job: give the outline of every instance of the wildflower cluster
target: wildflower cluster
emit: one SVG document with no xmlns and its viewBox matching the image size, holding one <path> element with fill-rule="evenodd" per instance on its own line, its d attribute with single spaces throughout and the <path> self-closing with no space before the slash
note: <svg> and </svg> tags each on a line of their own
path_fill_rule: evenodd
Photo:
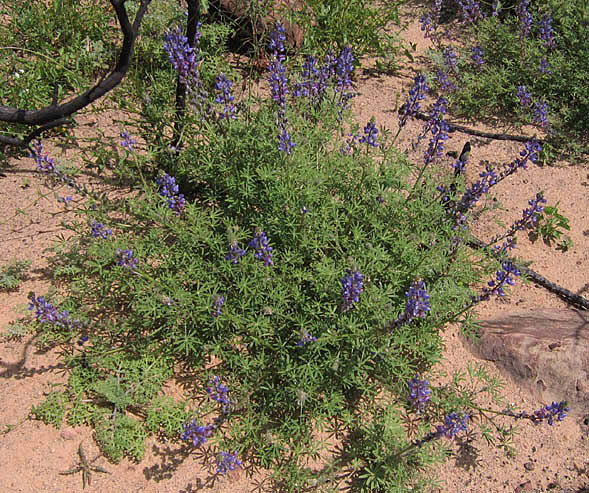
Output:
<svg viewBox="0 0 589 493">
<path fill-rule="evenodd" d="M 198 70 L 197 66 L 198 62 L 197 53 L 195 49 L 191 47 L 186 36 L 183 35 L 179 26 L 176 30 L 168 32 L 164 34 L 164 49 L 168 55 L 169 60 L 178 74 L 182 83 L 187 84 L 194 78 L 198 78 Z"/>
<path fill-rule="evenodd" d="M 444 149 L 444 141 L 449 139 L 449 125 L 442 119 L 447 110 L 447 100 L 440 96 L 432 108 L 429 121 L 425 125 L 422 135 L 426 135 L 429 130 L 433 136 L 430 139 L 428 148 L 425 152 L 424 157 L 424 164 L 427 165 L 436 159 L 442 157 Z"/>
<path fill-rule="evenodd" d="M 43 147 L 41 141 L 36 141 L 30 154 L 30 155 L 35 161 L 38 170 L 44 173 L 48 174 L 52 174 L 56 173 L 56 169 L 55 164 L 53 159 L 48 156 L 48 153 L 43 154 Z"/>
<path fill-rule="evenodd" d="M 317 60 L 314 56 L 307 56 L 302 68 L 301 81 L 294 85 L 293 95 L 296 97 L 310 97 L 313 105 L 317 106 L 323 101 L 328 84 L 330 80 L 335 74 L 335 66 L 336 60 L 333 54 L 329 53 L 324 58 L 323 64 L 319 68 Z"/>
<path fill-rule="evenodd" d="M 310 335 L 310 334 L 306 329 L 302 329 L 301 332 L 301 337 L 299 341 L 297 342 L 297 346 L 303 346 L 307 343 L 312 342 L 316 342 L 317 338 L 314 336 Z"/>
<path fill-rule="evenodd" d="M 132 138 L 127 130 L 123 130 L 120 134 L 120 136 L 123 140 L 120 142 L 120 146 L 127 150 L 127 151 L 132 152 L 133 150 L 133 146 L 136 142 L 136 140 Z"/>
<path fill-rule="evenodd" d="M 194 419 L 188 424 L 183 423 L 183 432 L 180 439 L 187 441 L 191 441 L 194 447 L 198 447 L 206 442 L 208 437 L 212 434 L 215 429 L 215 425 L 209 425 L 203 426 L 197 425 L 196 420 Z"/>
<path fill-rule="evenodd" d="M 408 448 L 420 447 L 426 443 L 444 436 L 449 439 L 455 438 L 458 433 L 467 430 L 467 423 L 470 418 L 470 414 L 466 413 L 460 416 L 454 411 L 445 416 L 444 423 L 436 426 L 436 431 L 428 433 L 424 438 L 413 441 Z"/>
<path fill-rule="evenodd" d="M 225 74 L 221 74 L 216 77 L 216 81 L 215 90 L 219 93 L 214 101 L 223 105 L 223 110 L 218 119 L 231 119 L 235 118 L 235 106 L 233 102 L 235 98 L 231 93 L 232 82 L 226 78 Z"/>
<path fill-rule="evenodd" d="M 268 244 L 268 239 L 264 231 L 256 233 L 254 237 L 249 243 L 249 247 L 256 250 L 255 254 L 255 258 L 263 261 L 265 266 L 273 265 L 272 254 L 272 248 Z"/>
<path fill-rule="evenodd" d="M 175 178 L 166 173 L 155 181 L 159 187 L 159 194 L 167 199 L 168 206 L 178 215 L 182 214 L 183 211 L 186 204 L 183 194 L 179 194 L 179 188 L 175 181 Z"/>
<path fill-rule="evenodd" d="M 458 3 L 461 9 L 462 16 L 464 21 L 470 23 L 476 23 L 484 18 L 484 16 L 480 8 L 479 2 L 475 0 L 457 0 Z"/>
<path fill-rule="evenodd" d="M 532 14 L 528 11 L 530 0 L 521 0 L 517 6 L 516 11 L 520 24 L 520 41 L 528 37 L 531 31 L 533 20 Z"/>
<path fill-rule="evenodd" d="M 216 459 L 217 467 L 217 473 L 224 475 L 229 471 L 233 471 L 243 463 L 237 458 L 237 451 L 230 453 L 222 451 Z"/>
<path fill-rule="evenodd" d="M 130 269 L 135 270 L 137 265 L 137 259 L 133 255 L 133 251 L 124 249 L 117 249 L 117 253 L 118 265 L 122 266 L 122 267 Z"/>
<path fill-rule="evenodd" d="M 539 409 L 530 414 L 524 411 L 516 413 L 509 409 L 504 410 L 501 414 L 514 417 L 516 419 L 530 419 L 534 424 L 538 424 L 546 420 L 551 427 L 554 422 L 554 418 L 558 421 L 563 421 L 570 409 L 566 400 L 560 402 L 552 402 L 552 404 Z"/>
<path fill-rule="evenodd" d="M 221 315 L 222 309 L 223 304 L 224 305 L 225 301 L 225 297 L 222 295 L 218 295 L 213 298 L 213 308 L 214 310 L 212 315 L 213 317 L 217 317 Z"/>
<path fill-rule="evenodd" d="M 229 261 L 233 264 L 237 264 L 239 259 L 244 256 L 247 252 L 239 247 L 237 241 L 234 241 L 230 243 L 229 251 L 224 258 Z"/>
<path fill-rule="evenodd" d="M 476 46 L 472 47 L 472 60 L 478 65 L 483 65 L 485 64 L 485 60 L 484 60 L 482 48 L 479 46 Z"/>
<path fill-rule="evenodd" d="M 359 297 L 363 290 L 364 285 L 363 280 L 363 276 L 358 269 L 353 270 L 348 269 L 346 274 L 341 281 L 342 289 L 342 311 L 347 311 L 351 309 L 355 303 L 359 302 Z"/>
<path fill-rule="evenodd" d="M 35 318 L 40 322 L 68 328 L 78 325 L 79 321 L 73 321 L 66 310 L 59 312 L 51 303 L 47 302 L 43 296 L 36 297 L 34 293 L 31 292 L 29 296 L 29 301 L 28 310 L 35 311 Z"/>
<path fill-rule="evenodd" d="M 106 229 L 104 224 L 94 221 L 91 225 L 91 235 L 95 238 L 99 238 L 105 239 L 112 235 L 112 229 Z"/>
<path fill-rule="evenodd" d="M 430 297 L 425 288 L 424 280 L 414 280 L 405 295 L 406 299 L 404 312 L 392 324 L 392 328 L 398 328 L 413 321 L 416 318 L 425 318 L 430 309 Z"/>
<path fill-rule="evenodd" d="M 211 379 L 209 379 L 208 386 L 206 390 L 212 400 L 216 401 L 217 403 L 221 404 L 223 414 L 225 414 L 230 410 L 231 402 L 228 397 L 228 387 L 221 383 L 220 382 L 220 376 L 215 376 Z"/>
<path fill-rule="evenodd" d="M 421 380 L 418 373 L 414 378 L 410 380 L 408 385 L 409 391 L 409 401 L 413 407 L 417 410 L 418 413 L 422 413 L 430 399 L 431 391 L 428 380 Z"/>
<path fill-rule="evenodd" d="M 417 75 L 414 81 L 414 85 L 409 92 L 409 100 L 400 107 L 399 112 L 399 127 L 402 128 L 410 118 L 414 117 L 420 111 L 420 106 L 419 102 L 425 98 L 425 94 L 429 89 L 426 83 L 426 78 L 424 74 Z"/>
</svg>

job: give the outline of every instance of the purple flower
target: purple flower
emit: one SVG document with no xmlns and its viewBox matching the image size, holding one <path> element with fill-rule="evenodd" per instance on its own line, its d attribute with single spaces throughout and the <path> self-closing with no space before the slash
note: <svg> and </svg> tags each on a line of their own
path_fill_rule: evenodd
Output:
<svg viewBox="0 0 589 493">
<path fill-rule="evenodd" d="M 41 141 L 37 140 L 33 146 L 33 150 L 31 150 L 30 155 L 35 161 L 38 170 L 44 173 L 51 174 L 56 173 L 56 169 L 54 161 L 51 157 L 50 159 L 47 152 L 43 156 L 43 147 Z"/>
<path fill-rule="evenodd" d="M 483 52 L 480 46 L 476 46 L 472 48 L 472 59 L 476 64 L 480 65 L 484 65 L 485 61 L 483 57 Z"/>
<path fill-rule="evenodd" d="M 35 311 L 35 317 L 39 322 L 46 323 L 62 327 L 70 328 L 78 324 L 78 321 L 72 321 L 67 311 L 58 312 L 58 311 L 51 303 L 47 302 L 43 296 L 35 297 L 35 293 L 30 293 L 29 298 L 30 301 L 28 306 L 28 310 Z"/>
<path fill-rule="evenodd" d="M 475 23 L 484 18 L 484 17 L 481 11 L 479 3 L 475 0 L 457 0 L 458 3 L 462 10 L 462 16 L 465 21 L 471 23 Z"/>
<path fill-rule="evenodd" d="M 544 41 L 545 48 L 554 48 L 555 44 L 555 41 L 553 36 L 552 19 L 550 15 L 546 15 L 538 21 L 539 30 L 540 34 L 540 38 Z"/>
<path fill-rule="evenodd" d="M 528 10 L 530 0 L 521 0 L 519 4 L 517 5 L 516 10 L 520 24 L 520 41 L 528 37 L 530 33 L 533 21 L 532 14 Z"/>
<path fill-rule="evenodd" d="M 377 129 L 374 121 L 369 121 L 364 128 L 364 135 L 359 138 L 359 143 L 365 143 L 370 146 L 374 147 L 378 147 L 378 143 L 376 141 L 376 137 L 378 133 L 378 129 Z"/>
<path fill-rule="evenodd" d="M 545 74 L 545 73 L 550 74 L 552 73 L 550 67 L 548 60 L 545 57 L 540 60 L 539 70 L 541 74 L 542 73 Z"/>
<path fill-rule="evenodd" d="M 427 403 L 430 399 L 431 391 L 429 387 L 429 380 L 420 380 L 418 373 L 414 378 L 410 380 L 408 385 L 409 391 L 409 400 L 412 406 L 417 409 L 417 413 L 422 413 Z"/>
<path fill-rule="evenodd" d="M 309 332 L 305 329 L 302 329 L 301 333 L 301 337 L 299 341 L 297 342 L 297 346 L 303 346 L 307 343 L 312 342 L 316 342 L 317 338 L 313 336 L 311 336 Z"/>
<path fill-rule="evenodd" d="M 492 6 L 492 16 L 494 17 L 498 16 L 501 10 L 501 4 L 500 0 L 494 0 Z"/>
<path fill-rule="evenodd" d="M 94 238 L 99 238 L 105 239 L 109 236 L 112 235 L 112 229 L 105 229 L 105 228 L 104 224 L 94 221 L 91 225 L 91 233 Z"/>
<path fill-rule="evenodd" d="M 182 423 L 183 430 L 183 434 L 181 435 L 181 439 L 187 441 L 191 441 L 194 447 L 198 447 L 206 443 L 207 439 L 212 433 L 216 429 L 215 425 L 199 426 L 197 424 L 195 418 L 188 424 Z"/>
<path fill-rule="evenodd" d="M 487 283 L 490 289 L 486 288 L 483 288 L 482 296 L 479 298 L 482 300 L 487 300 L 492 294 L 496 294 L 499 298 L 505 295 L 503 287 L 507 285 L 513 286 L 516 282 L 512 276 L 518 277 L 522 274 L 513 262 L 508 261 L 502 263 L 502 269 L 496 272 L 496 280 L 492 280 Z"/>
<path fill-rule="evenodd" d="M 420 19 L 421 29 L 424 33 L 424 39 L 431 38 L 435 38 L 435 32 L 437 28 L 437 24 L 432 20 L 432 16 L 428 13 L 423 15 Z"/>
<path fill-rule="evenodd" d="M 434 104 L 431 112 L 429 121 L 424 126 L 423 135 L 426 135 L 428 131 L 431 131 L 432 136 L 430 140 L 428 148 L 424 154 L 424 164 L 428 164 L 437 158 L 442 157 L 444 148 L 444 141 L 448 139 L 449 126 L 443 119 L 442 115 L 446 113 L 447 109 L 447 100 L 443 97 L 439 97 Z"/>
<path fill-rule="evenodd" d="M 530 208 L 525 209 L 522 214 L 522 218 L 515 223 L 513 227 L 514 230 L 521 230 L 530 229 L 534 228 L 537 224 L 538 219 L 538 215 L 544 211 L 544 207 L 540 204 L 545 204 L 546 200 L 543 198 L 543 194 L 541 193 L 537 193 L 535 198 L 528 201 Z"/>
<path fill-rule="evenodd" d="M 121 146 L 130 152 L 134 151 L 133 150 L 133 146 L 136 142 L 136 140 L 131 138 L 130 134 L 127 130 L 123 130 L 120 134 L 120 136 L 123 140 L 120 143 Z"/>
<path fill-rule="evenodd" d="M 401 106 L 398 113 L 399 115 L 399 127 L 402 128 L 406 123 L 408 119 L 414 117 L 420 109 L 419 101 L 423 100 L 425 98 L 425 94 L 429 89 L 426 83 L 426 78 L 424 74 L 419 74 L 421 75 L 415 76 L 414 85 L 409 92 L 409 100 Z"/>
<path fill-rule="evenodd" d="M 89 339 L 88 335 L 83 335 L 85 336 L 81 336 L 77 342 L 78 346 L 83 346 Z"/>
<path fill-rule="evenodd" d="M 445 423 L 436 427 L 437 430 L 436 433 L 437 436 L 445 436 L 450 439 L 455 437 L 458 433 L 462 431 L 467 431 L 466 422 L 470 419 L 470 415 L 466 412 L 461 419 L 456 412 L 452 412 L 445 417 Z"/>
<path fill-rule="evenodd" d="M 164 34 L 164 48 L 168 56 L 170 62 L 178 73 L 181 81 L 186 84 L 192 76 L 193 78 L 198 72 L 198 63 L 196 50 L 189 45 L 187 37 L 183 35 L 181 29 L 179 27 L 174 31 L 170 31 Z"/>
<path fill-rule="evenodd" d="M 221 315 L 222 309 L 223 304 L 224 305 L 225 301 L 225 297 L 222 295 L 218 295 L 213 298 L 213 305 L 214 311 L 212 315 L 213 317 L 217 317 Z"/>
<path fill-rule="evenodd" d="M 436 80 L 438 84 L 441 91 L 446 92 L 452 92 L 457 89 L 456 85 L 451 81 L 447 73 L 441 70 L 438 70 L 436 76 Z"/>
<path fill-rule="evenodd" d="M 211 399 L 217 402 L 222 405 L 222 412 L 227 413 L 230 408 L 231 402 L 228 397 L 228 388 L 220 382 L 220 377 L 214 376 L 211 380 L 211 377 L 208 382 L 209 387 L 207 387 L 206 391 L 209 395 Z"/>
<path fill-rule="evenodd" d="M 186 202 L 183 194 L 178 194 L 179 188 L 175 181 L 175 178 L 165 173 L 155 181 L 160 186 L 159 194 L 167 199 L 168 207 L 174 211 L 178 215 L 182 214 Z"/>
<path fill-rule="evenodd" d="M 232 102 L 234 101 L 234 96 L 232 96 L 231 91 L 232 82 L 226 78 L 225 74 L 221 74 L 216 77 L 216 83 L 215 88 L 220 94 L 216 97 L 215 101 L 220 104 L 224 104 L 223 113 L 222 112 L 219 117 L 221 119 L 231 119 L 235 118 L 235 106 Z"/>
<path fill-rule="evenodd" d="M 270 33 L 269 50 L 272 52 L 274 57 L 280 61 L 284 61 L 285 57 L 285 51 L 286 31 L 283 25 L 278 21 L 275 26 L 275 30 Z"/>
<path fill-rule="evenodd" d="M 547 112 L 548 114 L 548 107 L 547 103 L 541 102 L 539 101 L 534 103 L 534 123 L 539 124 L 541 127 L 546 128 L 549 126 Z"/>
<path fill-rule="evenodd" d="M 519 99 L 522 106 L 529 106 L 531 103 L 531 96 L 529 92 L 527 92 L 526 87 L 522 85 L 518 87 L 517 95 Z"/>
<path fill-rule="evenodd" d="M 552 426 L 556 417 L 556 421 L 563 421 L 570 409 L 566 400 L 557 403 L 555 402 L 540 409 L 535 411 L 531 415 L 524 411 L 516 413 L 509 409 L 504 410 L 502 414 L 513 417 L 516 419 L 530 419 L 534 424 L 538 424 L 546 420 L 550 426 Z"/>
<path fill-rule="evenodd" d="M 217 467 L 217 473 L 224 475 L 229 471 L 233 471 L 243 463 L 237 458 L 237 451 L 232 452 L 234 453 L 229 453 L 222 451 L 216 459 Z"/>
<path fill-rule="evenodd" d="M 353 66 L 354 58 L 351 48 L 346 46 L 342 50 L 336 61 L 335 70 L 337 82 L 337 90 L 341 92 L 348 88 L 352 84 L 351 75 L 354 69 L 354 64 Z"/>
<path fill-rule="evenodd" d="M 457 61 L 457 57 L 456 53 L 454 49 L 450 47 L 449 47 L 444 50 L 443 55 L 444 61 L 446 65 L 449 69 L 453 71 L 456 69 Z"/>
<path fill-rule="evenodd" d="M 278 147 L 279 151 L 284 152 L 289 155 L 291 154 L 296 145 L 292 140 L 290 135 L 284 126 L 281 126 L 281 131 L 279 135 L 278 143 Z"/>
<path fill-rule="evenodd" d="M 133 251 L 129 250 L 117 249 L 118 266 L 119 265 L 123 267 L 132 269 L 132 270 L 136 269 L 137 259 L 133 257 Z"/>
<path fill-rule="evenodd" d="M 268 244 L 268 239 L 264 231 L 256 233 L 254 237 L 249 243 L 249 247 L 256 249 L 255 258 L 264 261 L 264 266 L 273 265 L 272 254 L 272 248 Z"/>
<path fill-rule="evenodd" d="M 237 264 L 239 259 L 239 258 L 243 257 L 246 253 L 245 249 L 241 249 L 238 245 L 237 241 L 234 241 L 230 244 L 229 251 L 224 258 L 229 261 L 233 264 Z"/>
<path fill-rule="evenodd" d="M 358 269 L 353 270 L 348 269 L 346 274 L 341 281 L 342 289 L 342 296 L 343 300 L 342 307 L 342 311 L 347 311 L 351 309 L 355 303 L 359 302 L 359 297 L 363 290 L 364 283 L 363 282 L 363 276 Z"/>
<path fill-rule="evenodd" d="M 425 318 L 430 309 L 430 297 L 425 288 L 423 279 L 419 281 L 415 280 L 407 292 L 405 293 L 406 297 L 405 311 L 403 316 L 406 321 L 409 321 L 417 317 L 420 318 Z"/>
</svg>

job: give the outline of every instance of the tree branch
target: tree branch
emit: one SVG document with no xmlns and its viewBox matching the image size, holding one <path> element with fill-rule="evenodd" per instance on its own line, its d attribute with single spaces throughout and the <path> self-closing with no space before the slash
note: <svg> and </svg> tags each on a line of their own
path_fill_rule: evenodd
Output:
<svg viewBox="0 0 589 493">
<path fill-rule="evenodd" d="M 135 42 L 141 22 L 152 0 L 142 0 L 134 21 L 131 26 L 124 4 L 126 0 L 109 0 L 115 11 L 124 38 L 120 54 L 116 66 L 109 75 L 102 79 L 90 89 L 66 103 L 59 105 L 54 101 L 44 108 L 36 110 L 26 110 L 12 107 L 0 106 L 0 121 L 11 123 L 18 123 L 30 126 L 41 126 L 22 139 L 0 135 L 0 143 L 16 146 L 27 146 L 36 137 L 46 130 L 68 122 L 67 117 L 87 106 L 109 92 L 121 82 L 130 67 Z"/>
</svg>

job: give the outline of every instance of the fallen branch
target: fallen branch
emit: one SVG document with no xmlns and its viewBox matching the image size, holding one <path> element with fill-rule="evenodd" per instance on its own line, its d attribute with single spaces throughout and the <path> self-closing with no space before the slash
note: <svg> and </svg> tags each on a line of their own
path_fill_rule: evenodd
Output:
<svg viewBox="0 0 589 493">
<path fill-rule="evenodd" d="M 13 146 L 24 147 L 28 146 L 31 141 L 47 130 L 59 126 L 72 123 L 68 117 L 92 103 L 110 91 L 120 83 L 130 67 L 134 46 L 142 20 L 152 0 L 142 0 L 134 20 L 133 24 L 130 23 L 125 6 L 126 0 L 109 0 L 115 11 L 124 38 L 120 54 L 116 66 L 107 76 L 103 78 L 90 89 L 66 103 L 57 106 L 55 95 L 51 104 L 43 108 L 35 110 L 28 110 L 0 105 L 0 122 L 15 123 L 39 127 L 22 139 L 14 137 L 0 135 L 0 143 Z"/>
<path fill-rule="evenodd" d="M 531 269 L 522 265 L 519 265 L 512 257 L 507 259 L 517 265 L 518 269 L 533 281 L 557 295 L 568 303 L 569 303 L 583 309 L 589 310 L 589 300 L 566 289 L 548 280 Z M 485 250 L 489 254 L 497 258 L 501 257 L 485 244 L 476 238 L 474 238 L 466 244 L 472 248 Z"/>
</svg>

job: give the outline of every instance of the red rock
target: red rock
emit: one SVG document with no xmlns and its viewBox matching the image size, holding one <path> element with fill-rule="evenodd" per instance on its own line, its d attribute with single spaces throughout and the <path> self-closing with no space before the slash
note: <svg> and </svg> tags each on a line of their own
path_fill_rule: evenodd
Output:
<svg viewBox="0 0 589 493">
<path fill-rule="evenodd" d="M 518 384 L 522 385 L 547 404 L 567 400 L 571 409 L 571 414 L 582 415 L 589 412 L 589 313 L 570 309 L 557 310 L 515 311 L 481 323 L 480 338 L 477 342 L 472 343 L 463 338 L 467 347 L 478 357 L 495 362 L 499 368 L 510 375 Z"/>
</svg>

